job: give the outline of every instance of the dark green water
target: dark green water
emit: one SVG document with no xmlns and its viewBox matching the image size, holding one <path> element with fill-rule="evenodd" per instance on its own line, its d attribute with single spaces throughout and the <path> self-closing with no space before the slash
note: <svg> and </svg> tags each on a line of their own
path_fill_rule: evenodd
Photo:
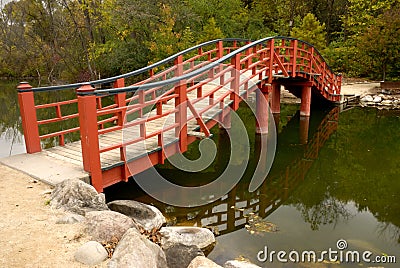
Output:
<svg viewBox="0 0 400 268">
<path fill-rule="evenodd" d="M 340 112 L 336 109 L 314 110 L 310 119 L 307 143 L 304 134 L 304 120 L 301 125 L 296 105 L 284 105 L 278 123 L 278 144 L 273 166 L 267 178 L 258 190 L 250 193 L 248 187 L 258 156 L 259 137 L 254 134 L 254 120 L 248 108 L 242 107 L 239 112 L 248 129 L 251 148 L 251 158 L 242 180 L 226 195 L 213 203 L 198 207 L 188 208 L 174 207 L 156 201 L 141 191 L 133 181 L 110 187 L 105 191 L 108 201 L 116 199 L 134 199 L 154 204 L 165 214 L 170 225 L 185 225 L 208 226 L 217 234 L 217 244 L 208 257 L 222 265 L 226 260 L 241 257 L 246 258 L 263 267 L 400 267 L 395 264 L 362 263 L 358 264 L 332 263 L 281 263 L 275 258 L 273 263 L 257 261 L 257 254 L 266 247 L 271 251 L 312 250 L 319 253 L 330 248 L 337 251 L 336 242 L 344 238 L 348 244 L 348 250 L 371 251 L 373 256 L 393 255 L 400 263 L 400 112 L 393 112 L 356 108 Z M 0 157 L 24 152 L 15 88 L 15 83 L 0 86 Z M 207 183 L 220 174 L 226 166 L 229 157 L 224 150 L 219 150 L 215 161 L 209 168 L 196 174 L 182 172 L 167 164 L 158 166 L 157 170 L 171 181 L 180 184 L 194 186 Z M 230 145 L 225 132 L 214 128 L 213 133 L 217 148 L 225 148 Z M 192 144 L 187 154 L 188 158 L 195 159 L 199 154 L 196 144 Z"/>
<path fill-rule="evenodd" d="M 335 263 L 331 262 L 319 263 L 280 263 L 275 257 L 274 262 L 259 262 L 256 255 L 267 246 L 269 250 L 299 251 L 312 250 L 318 253 L 327 249 L 338 250 L 335 243 L 340 239 L 345 239 L 348 245 L 347 250 L 363 252 L 367 250 L 373 252 L 373 258 L 378 255 L 394 255 L 400 262 L 400 113 L 357 108 L 341 112 L 337 109 L 323 111 L 314 109 L 309 124 L 308 144 L 302 144 L 301 129 L 297 106 L 284 105 L 280 118 L 277 151 L 273 166 L 267 178 L 259 189 L 252 193 L 248 192 L 248 187 L 257 154 L 258 137 L 250 134 L 251 152 L 252 157 L 243 179 L 230 193 L 214 203 L 194 208 L 183 208 L 170 206 L 158 202 L 139 190 L 134 182 L 120 184 L 106 190 L 107 200 L 120 199 L 134 199 L 155 205 L 166 215 L 171 225 L 185 225 L 208 226 L 218 234 L 216 247 L 208 256 L 221 265 L 228 259 L 244 257 L 261 266 L 270 267 L 399 267 L 395 264 L 359 263 Z M 158 172 L 175 183 L 193 186 L 206 183 L 219 175 L 225 167 L 228 157 L 217 155 L 217 160 L 206 171 L 194 174 L 179 171 L 167 164 L 158 166 Z M 230 146 L 225 133 L 213 128 L 217 146 Z M 247 124 L 249 133 L 254 133 L 254 123 L 249 116 L 248 109 L 242 107 L 239 113 Z M 188 157 L 194 159 L 199 156 L 195 144 L 189 150 Z"/>
</svg>

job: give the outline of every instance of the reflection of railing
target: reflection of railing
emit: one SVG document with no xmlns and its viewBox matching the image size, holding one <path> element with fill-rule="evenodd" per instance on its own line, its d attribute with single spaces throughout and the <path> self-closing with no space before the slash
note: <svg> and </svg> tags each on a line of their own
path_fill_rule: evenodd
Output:
<svg viewBox="0 0 400 268">
<path fill-rule="evenodd" d="M 203 206 L 199 209 L 193 209 L 197 214 L 190 219 L 193 225 L 215 227 L 221 235 L 243 228 L 247 222 L 247 218 L 250 212 L 256 212 L 262 219 L 270 214 L 284 202 L 289 196 L 290 192 L 298 186 L 304 179 L 314 160 L 317 158 L 319 151 L 332 134 L 336 131 L 338 125 L 339 107 L 334 107 L 323 119 L 315 133 L 306 146 L 304 151 L 303 156 L 288 165 L 286 169 L 282 171 L 280 176 L 268 176 L 267 178 L 257 191 L 253 193 L 247 192 L 248 184 L 241 184 L 237 186 L 228 194 L 220 200 L 208 205 Z M 168 216 L 179 215 L 179 208 L 174 212 Z"/>
<path fill-rule="evenodd" d="M 246 98 L 255 88 L 256 83 L 266 96 L 277 78 L 280 84 L 288 83 L 292 80 L 292 85 L 303 86 L 309 90 L 313 86 L 322 96 L 331 101 L 339 101 L 341 78 L 333 73 L 317 50 L 311 45 L 296 39 L 284 37 L 269 37 L 254 42 L 238 39 L 215 40 L 193 47 L 150 66 L 127 74 L 92 82 L 50 87 L 33 88 L 27 83 L 19 84 L 18 93 L 27 152 L 32 153 L 41 151 L 40 140 L 58 137 L 59 145 L 65 145 L 65 134 L 80 132 L 82 160 L 84 169 L 90 172 L 92 183 L 98 191 L 102 191 L 104 187 L 120 181 L 125 181 L 134 173 L 145 169 L 137 169 L 138 165 L 130 162 L 138 158 L 137 154 L 131 155 L 127 154 L 127 147 L 137 145 L 146 141 L 155 145 L 147 151 L 156 152 L 150 156 L 151 164 L 163 163 L 165 156 L 163 141 L 169 132 L 174 132 L 173 136 L 178 142 L 179 148 L 174 150 L 186 151 L 188 145 L 197 138 L 189 133 L 196 128 L 204 133 L 195 133 L 209 136 L 209 129 L 217 122 L 208 118 L 224 111 L 228 105 L 234 110 L 238 109 L 241 97 Z M 39 92 L 49 92 L 67 89 L 76 89 L 76 96 L 69 100 L 51 103 L 35 104 L 35 95 Z M 63 122 L 78 118 L 80 123 L 65 129 L 40 134 L 39 126 Z M 37 121 L 37 109 L 55 109 L 55 116 Z M 140 76 L 147 72 L 149 77 L 130 86 L 125 86 L 125 78 Z M 131 139 L 121 140 L 121 130 L 135 128 Z M 66 114 L 62 112 L 64 106 L 78 105 L 78 113 Z M 303 108 L 309 112 L 310 95 L 305 94 Z M 102 164 L 101 158 L 111 159 L 111 163 L 106 166 Z M 165 120 L 172 115 L 176 120 L 167 124 Z M 125 123 L 126 116 L 130 116 L 135 119 Z M 114 98 L 111 104 L 103 105 L 110 98 Z M 112 84 L 111 88 L 95 88 Z M 103 135 L 113 133 L 113 137 Z M 102 172 L 117 168 L 111 172 Z"/>
</svg>

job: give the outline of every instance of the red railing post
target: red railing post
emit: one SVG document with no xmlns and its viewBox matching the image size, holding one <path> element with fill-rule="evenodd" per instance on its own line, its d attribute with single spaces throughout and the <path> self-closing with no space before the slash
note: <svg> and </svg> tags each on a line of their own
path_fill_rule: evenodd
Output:
<svg viewBox="0 0 400 268">
<path fill-rule="evenodd" d="M 126 105 L 126 94 L 125 92 L 123 93 L 119 93 L 115 95 L 114 94 L 115 102 L 119 108 L 127 106 Z M 118 123 L 117 121 L 118 126 L 123 126 L 124 122 L 125 114 L 126 110 L 121 111 L 116 114 L 117 118 Z M 113 87 L 116 88 L 121 88 L 125 86 L 125 83 L 124 78 L 120 78 L 115 81 Z"/>
<path fill-rule="evenodd" d="M 90 173 L 91 179 L 91 183 L 98 192 L 102 192 L 103 190 L 102 174 L 100 158 L 99 146 L 98 127 L 97 118 L 96 95 L 80 95 L 79 93 L 93 92 L 95 89 L 90 84 L 86 84 L 77 89 L 78 108 L 80 128 L 80 133 L 82 152 L 84 170 Z"/>
<path fill-rule="evenodd" d="M 292 41 L 293 50 L 292 61 L 292 77 L 295 77 L 296 76 L 297 62 L 297 53 L 298 39 L 297 41 L 296 39 Z"/>
<path fill-rule="evenodd" d="M 178 96 L 175 99 L 175 107 L 179 110 L 175 114 L 175 122 L 178 123 L 178 127 L 176 129 L 175 134 L 179 139 L 179 145 L 181 152 L 187 151 L 188 142 L 187 139 L 187 88 L 186 81 L 179 81 L 175 87 L 175 92 Z M 176 76 L 181 76 L 183 73 L 183 68 L 182 64 L 183 62 L 183 58 L 181 54 L 175 61 L 176 68 Z"/>
<path fill-rule="evenodd" d="M 275 48 L 274 43 L 274 39 L 270 39 L 272 40 L 269 40 L 269 66 L 268 83 L 271 84 L 273 80 L 274 61 L 274 54 Z"/>
<path fill-rule="evenodd" d="M 217 58 L 219 59 L 223 57 L 224 51 L 223 45 L 223 41 L 218 41 L 216 45 L 217 51 Z"/>
<path fill-rule="evenodd" d="M 241 56 L 240 53 L 234 56 L 231 60 L 231 64 L 233 68 L 231 72 L 231 76 L 235 78 L 231 81 L 231 89 L 230 100 L 233 100 L 232 109 L 236 111 L 239 107 L 239 103 L 240 101 L 239 96 L 240 76 L 241 65 L 240 60 Z"/>
<path fill-rule="evenodd" d="M 36 110 L 34 100 L 34 94 L 32 90 L 31 92 L 32 87 L 29 83 L 25 82 L 21 82 L 17 88 L 18 90 L 18 98 L 20 109 L 20 113 L 22 121 L 22 125 L 24 133 L 25 144 L 27 153 L 35 153 L 41 151 L 40 139 L 39 134 L 38 124 Z"/>
</svg>

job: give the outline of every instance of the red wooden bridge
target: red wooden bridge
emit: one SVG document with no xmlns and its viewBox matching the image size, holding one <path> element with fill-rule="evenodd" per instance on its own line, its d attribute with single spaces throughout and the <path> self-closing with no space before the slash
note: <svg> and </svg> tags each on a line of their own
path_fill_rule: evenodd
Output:
<svg viewBox="0 0 400 268">
<path fill-rule="evenodd" d="M 57 86 L 33 88 L 28 83 L 22 82 L 18 87 L 18 95 L 27 154 L 43 154 L 81 167 L 89 173 L 92 185 L 100 192 L 106 187 L 121 181 L 127 181 L 129 177 L 141 172 L 153 165 L 163 163 L 167 155 L 186 151 L 189 144 L 199 138 L 209 136 L 209 129 L 220 121 L 229 124 L 229 109 L 237 110 L 240 102 L 259 89 L 257 98 L 264 98 L 269 101 L 273 113 L 280 113 L 280 90 L 282 86 L 301 98 L 300 116 L 309 116 L 312 96 L 315 101 L 325 100 L 336 103 L 340 102 L 341 76 L 334 74 L 318 51 L 310 44 L 296 39 L 284 37 L 270 37 L 255 41 L 236 39 L 213 40 L 188 49 L 149 66 L 129 73 L 101 80 Z M 263 109 L 257 109 L 259 121 L 256 131 L 262 134 L 267 132 L 268 113 Z M 45 102 L 41 96 L 44 92 L 71 97 L 60 101 Z M 80 141 L 74 141 L 68 138 L 79 132 Z M 44 144 L 57 145 L 51 148 L 42 149 Z"/>
</svg>

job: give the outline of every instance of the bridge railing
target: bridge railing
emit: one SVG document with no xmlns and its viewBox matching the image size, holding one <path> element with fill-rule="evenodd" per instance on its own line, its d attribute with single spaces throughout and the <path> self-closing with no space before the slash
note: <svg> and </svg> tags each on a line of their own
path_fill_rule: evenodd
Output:
<svg viewBox="0 0 400 268">
<path fill-rule="evenodd" d="M 207 136 L 213 120 L 208 126 L 202 120 L 203 114 L 216 107 L 222 108 L 229 97 L 232 109 L 237 109 L 240 101 L 239 89 L 245 92 L 244 97 L 252 92 L 254 77 L 262 85 L 268 86 L 276 78 L 301 77 L 312 82 L 327 99 L 334 101 L 338 98 L 340 91 L 340 77 L 334 75 L 318 51 L 311 45 L 293 38 L 279 37 L 271 37 L 252 42 L 241 39 L 232 39 L 216 40 L 201 44 L 174 55 L 166 59 L 136 71 L 115 77 L 83 83 L 49 87 L 33 88 L 28 83 L 22 83 L 18 86 L 21 114 L 28 154 L 41 151 L 41 140 L 57 137 L 60 145 L 65 145 L 65 134 L 80 132 L 84 169 L 92 173 L 96 172 L 98 190 L 102 188 L 100 154 L 119 149 L 120 160 L 126 162 L 126 147 L 156 137 L 161 148 L 163 136 L 167 131 L 174 131 L 181 151 L 186 151 L 188 140 L 187 124 L 194 119 Z M 109 132 L 122 130 L 124 126 L 129 127 L 137 126 L 140 130 L 135 138 L 109 144 L 104 147 L 100 147 L 98 136 Z M 42 92 L 53 92 L 76 89 L 76 94 L 69 100 L 35 104 L 35 94 Z M 78 119 L 75 126 L 40 134 L 39 126 Z M 173 115 L 176 121 L 161 129 L 148 131 L 147 126 L 152 122 Z M 55 109 L 55 117 L 38 120 L 36 113 L 42 109 Z M 149 77 L 130 86 L 125 86 L 125 79 L 145 74 Z M 195 103 L 208 98 L 208 106 L 198 111 L 194 107 Z M 218 84 L 213 90 L 203 93 L 203 86 L 211 82 Z M 229 88 L 228 92 L 214 100 L 214 94 L 222 88 Z M 63 106 L 75 106 L 75 112 L 62 114 Z M 188 94 L 197 91 L 196 100 L 188 100 Z M 168 101 L 174 99 L 174 107 L 164 108 Z M 131 123 L 124 121 L 127 116 L 135 118 Z M 162 150 L 158 162 L 163 163 L 164 153 Z M 101 86 L 111 84 L 111 88 L 101 88 Z M 147 118 L 140 118 L 147 113 Z"/>
<path fill-rule="evenodd" d="M 138 85 L 164 79 L 173 76 L 174 68 L 166 69 L 170 66 L 173 66 L 177 57 L 183 56 L 184 60 L 183 64 L 192 66 L 189 70 L 184 70 L 189 73 L 191 69 L 198 68 L 202 66 L 194 66 L 194 62 L 199 60 L 211 62 L 237 48 L 239 42 L 244 42 L 244 40 L 231 40 L 228 39 L 224 42 L 232 44 L 228 46 L 215 45 L 223 40 L 213 40 L 183 51 L 164 60 L 141 69 L 125 74 L 105 79 L 96 80 L 83 83 L 77 83 L 65 85 L 34 88 L 24 81 L 18 86 L 20 110 L 22 119 L 27 152 L 32 153 L 41 151 L 44 141 L 47 141 L 45 146 L 63 145 L 68 142 L 76 140 L 77 135 L 72 138 L 65 138 L 67 134 L 78 134 L 79 130 L 77 102 L 77 97 L 76 93 L 71 95 L 64 93 L 74 91 L 88 83 L 96 88 L 107 87 L 117 88 L 124 87 L 124 79 L 141 76 L 146 73 L 149 77 L 138 83 Z M 125 106 L 134 99 L 127 98 L 127 93 L 123 92 L 119 94 L 115 94 L 115 99 L 99 96 L 96 101 L 98 110 L 110 109 Z M 109 125 L 116 124 L 121 126 L 123 119 L 120 114 L 99 120 L 99 128 L 104 128 Z M 62 94 L 68 95 L 67 99 L 60 102 L 56 96 Z M 40 94 L 48 94 L 43 102 L 41 101 Z"/>
</svg>

